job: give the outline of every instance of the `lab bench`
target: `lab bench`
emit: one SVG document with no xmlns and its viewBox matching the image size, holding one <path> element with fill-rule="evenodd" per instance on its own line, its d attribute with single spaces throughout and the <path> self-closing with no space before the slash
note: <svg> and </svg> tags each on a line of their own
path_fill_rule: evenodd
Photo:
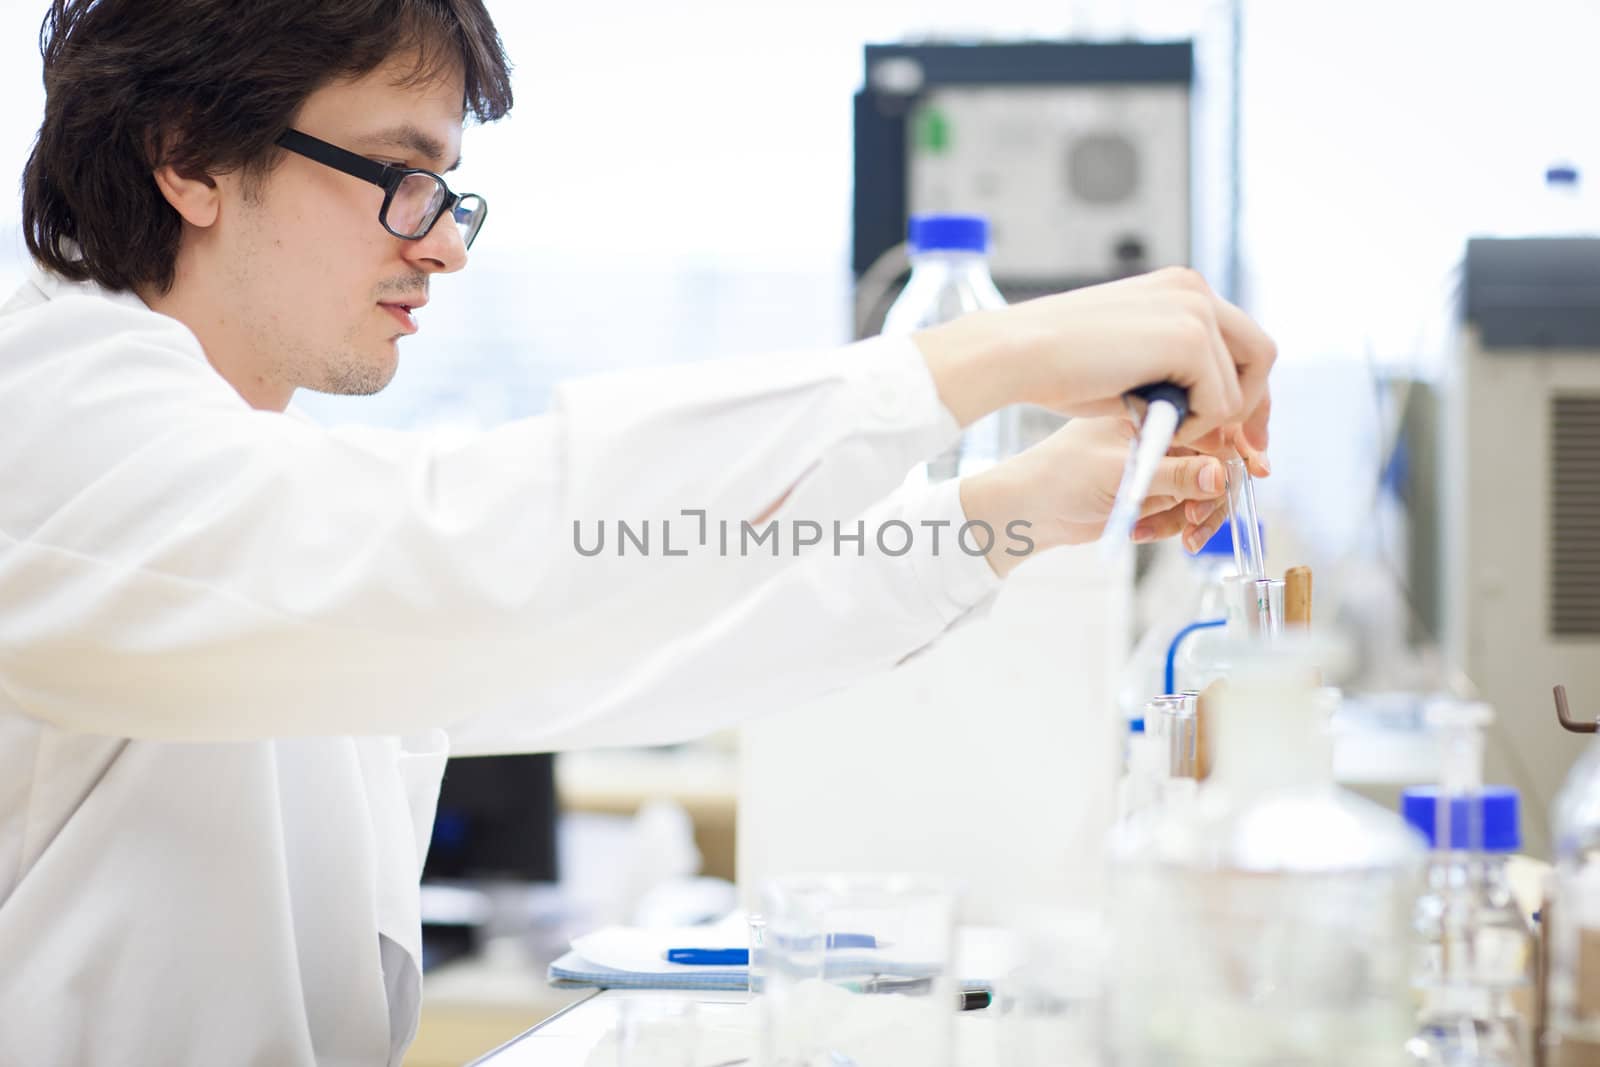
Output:
<svg viewBox="0 0 1600 1067">
<path fill-rule="evenodd" d="M 593 991 L 552 988 L 542 972 L 530 968 L 499 965 L 474 956 L 444 964 L 424 977 L 425 994 L 416 1038 L 404 1057 L 404 1067 L 454 1067 L 529 1030 L 590 995 Z"/>
<path fill-rule="evenodd" d="M 629 1004 L 679 1005 L 692 1003 L 699 1019 L 724 1031 L 748 1031 L 751 1056 L 755 1050 L 758 1004 L 745 992 L 625 990 L 591 990 L 581 999 L 469 1065 L 473 1067 L 585 1067 L 597 1044 L 618 1026 Z M 956 1049 L 955 1063 L 962 1067 L 997 1067 L 998 1018 L 987 1010 L 957 1013 L 955 1027 Z M 738 1062 L 729 1057 L 707 1059 L 707 1065 Z"/>
</svg>

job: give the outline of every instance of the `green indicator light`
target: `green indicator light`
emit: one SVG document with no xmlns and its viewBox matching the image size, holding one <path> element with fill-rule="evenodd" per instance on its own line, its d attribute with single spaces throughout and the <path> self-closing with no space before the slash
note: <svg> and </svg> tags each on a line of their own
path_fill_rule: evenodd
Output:
<svg viewBox="0 0 1600 1067">
<path fill-rule="evenodd" d="M 935 108 L 925 107 L 917 113 L 914 130 L 914 143 L 919 150 L 934 154 L 941 154 L 948 150 L 950 143 L 950 132 L 949 121 L 942 112 Z"/>
</svg>

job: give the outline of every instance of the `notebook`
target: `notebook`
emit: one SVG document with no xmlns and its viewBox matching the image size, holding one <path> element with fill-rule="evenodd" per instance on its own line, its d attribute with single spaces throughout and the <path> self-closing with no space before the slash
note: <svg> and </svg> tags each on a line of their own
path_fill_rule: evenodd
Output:
<svg viewBox="0 0 1600 1067">
<path fill-rule="evenodd" d="M 730 920 L 707 926 L 659 928 L 608 927 L 572 940 L 571 950 L 550 964 L 548 975 L 551 985 L 620 988 L 715 990 L 746 990 L 748 983 L 748 966 L 706 966 L 671 963 L 665 959 L 668 948 L 689 947 L 715 949 L 746 947 L 748 934 L 743 915 L 736 915 L 737 923 Z"/>
<path fill-rule="evenodd" d="M 550 964 L 547 978 L 556 987 L 593 986 L 624 989 L 745 990 L 749 980 L 747 966 L 708 966 L 671 963 L 666 960 L 667 949 L 687 947 L 713 949 L 746 947 L 746 927 L 742 914 L 736 923 L 728 920 L 711 926 L 656 928 L 609 927 L 572 940 L 570 950 Z M 992 989 L 994 979 L 1010 970 L 1010 942 L 999 930 L 964 927 L 959 933 L 958 953 L 964 989 Z M 847 974 L 872 974 L 883 970 L 882 958 L 864 957 L 859 967 L 853 967 L 848 953 L 832 959 Z M 910 962 L 893 966 L 896 975 L 913 975 L 927 971 Z"/>
</svg>

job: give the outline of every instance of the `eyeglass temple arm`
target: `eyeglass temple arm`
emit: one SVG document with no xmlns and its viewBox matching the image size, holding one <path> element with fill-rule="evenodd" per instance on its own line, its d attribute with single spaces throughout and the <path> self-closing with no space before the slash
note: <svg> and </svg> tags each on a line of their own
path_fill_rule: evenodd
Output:
<svg viewBox="0 0 1600 1067">
<path fill-rule="evenodd" d="M 287 129 L 276 140 L 277 144 L 325 165 L 387 189 L 398 182 L 395 169 L 293 129 Z"/>
</svg>

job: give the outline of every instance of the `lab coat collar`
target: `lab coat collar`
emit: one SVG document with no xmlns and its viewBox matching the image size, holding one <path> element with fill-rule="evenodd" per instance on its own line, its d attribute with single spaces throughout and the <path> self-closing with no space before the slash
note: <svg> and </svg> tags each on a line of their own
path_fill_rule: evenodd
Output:
<svg viewBox="0 0 1600 1067">
<path fill-rule="evenodd" d="M 184 347 L 197 358 L 237 397 L 237 391 L 216 372 L 198 338 L 187 324 L 176 318 L 151 308 L 133 290 L 113 291 L 91 280 L 76 281 L 62 277 L 34 262 L 30 281 L 46 301 L 77 297 L 88 298 L 108 303 L 119 308 L 154 316 L 179 328 L 189 344 Z M 24 304 L 33 302 L 25 300 Z"/>
<path fill-rule="evenodd" d="M 141 311 L 153 311 L 133 290 L 117 292 L 106 288 L 91 280 L 75 281 L 64 278 L 35 263 L 33 270 L 33 282 L 49 300 L 75 295 L 101 298 L 122 306 Z"/>
</svg>

